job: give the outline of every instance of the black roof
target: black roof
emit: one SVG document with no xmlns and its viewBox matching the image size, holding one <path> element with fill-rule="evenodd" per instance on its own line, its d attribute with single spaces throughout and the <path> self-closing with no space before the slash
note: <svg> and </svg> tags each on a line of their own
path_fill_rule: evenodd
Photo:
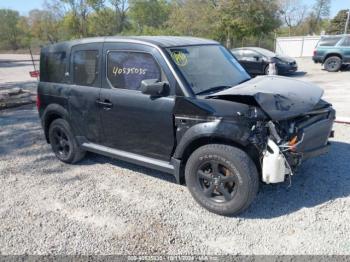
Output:
<svg viewBox="0 0 350 262">
<path fill-rule="evenodd" d="M 174 36 L 136 36 L 132 37 L 128 37 L 125 39 L 129 39 L 142 41 L 147 42 L 163 47 L 183 46 L 190 45 L 213 44 L 218 44 L 218 42 L 212 40 L 201 38 L 194 37 Z M 118 38 L 114 37 L 106 37 L 106 41 L 110 41 L 118 40 Z"/>
<path fill-rule="evenodd" d="M 216 41 L 207 39 L 194 37 L 174 36 L 110 36 L 106 37 L 100 37 L 86 38 L 69 41 L 61 42 L 47 47 L 50 49 L 52 48 L 55 49 L 65 48 L 79 44 L 95 43 L 102 42 L 120 42 L 118 41 L 142 42 L 152 44 L 161 47 L 166 47 L 185 46 L 192 45 L 215 44 L 219 44 Z"/>
</svg>

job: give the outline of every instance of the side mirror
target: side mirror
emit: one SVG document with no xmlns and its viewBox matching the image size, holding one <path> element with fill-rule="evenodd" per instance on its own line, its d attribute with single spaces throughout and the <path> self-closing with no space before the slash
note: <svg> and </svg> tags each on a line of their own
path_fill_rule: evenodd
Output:
<svg viewBox="0 0 350 262">
<path fill-rule="evenodd" d="M 145 79 L 147 80 L 142 80 L 140 89 L 143 94 L 149 95 L 153 97 L 157 97 L 166 95 L 169 85 L 167 82 L 160 82 L 156 79 Z"/>
</svg>

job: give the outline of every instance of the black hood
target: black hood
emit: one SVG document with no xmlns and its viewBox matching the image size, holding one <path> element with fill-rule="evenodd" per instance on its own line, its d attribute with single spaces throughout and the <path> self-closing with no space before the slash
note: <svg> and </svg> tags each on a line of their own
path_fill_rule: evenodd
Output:
<svg viewBox="0 0 350 262">
<path fill-rule="evenodd" d="M 313 84 L 285 77 L 275 76 L 260 76 L 236 86 L 210 95 L 209 97 L 214 98 L 229 100 L 237 102 L 243 101 L 247 101 L 246 97 L 253 98 L 260 108 L 266 112 L 272 120 L 281 120 L 295 117 L 307 112 L 311 111 L 320 100 L 323 94 L 323 90 L 317 86 Z"/>
</svg>

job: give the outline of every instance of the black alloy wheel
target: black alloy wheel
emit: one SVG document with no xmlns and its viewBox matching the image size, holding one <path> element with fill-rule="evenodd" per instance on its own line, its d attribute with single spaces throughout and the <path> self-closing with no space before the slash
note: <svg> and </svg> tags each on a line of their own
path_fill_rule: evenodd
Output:
<svg viewBox="0 0 350 262">
<path fill-rule="evenodd" d="M 51 142 L 53 149 L 53 150 L 57 156 L 61 159 L 67 159 L 72 149 L 72 146 L 67 135 L 62 127 L 58 126 L 55 126 L 52 130 L 52 138 L 53 138 Z"/>
<path fill-rule="evenodd" d="M 66 163 L 75 163 L 79 161 L 84 157 L 86 152 L 80 148 L 71 130 L 70 126 L 66 120 L 62 119 L 55 119 L 49 127 L 49 139 L 52 149 L 55 154 L 57 158 Z"/>
<path fill-rule="evenodd" d="M 232 200 L 237 192 L 238 184 L 237 178 L 233 172 L 228 169 L 225 165 L 214 160 L 212 160 L 203 163 L 199 168 L 197 173 L 197 177 L 199 185 L 204 195 L 209 199 L 217 203 L 221 203 Z"/>
<path fill-rule="evenodd" d="M 235 147 L 223 144 L 209 144 L 198 148 L 192 153 L 187 161 L 185 169 L 185 178 L 186 184 L 193 198 L 202 206 L 208 210 L 217 214 L 224 215 L 236 215 L 244 211 L 251 203 L 257 194 L 259 185 L 259 176 L 255 164 L 248 154 L 241 150 Z"/>
</svg>

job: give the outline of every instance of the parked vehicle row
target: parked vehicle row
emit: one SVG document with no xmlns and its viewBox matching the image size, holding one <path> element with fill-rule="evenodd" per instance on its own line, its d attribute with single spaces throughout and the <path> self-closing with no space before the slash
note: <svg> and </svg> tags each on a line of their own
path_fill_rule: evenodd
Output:
<svg viewBox="0 0 350 262">
<path fill-rule="evenodd" d="M 86 150 L 173 174 L 178 183 L 185 183 L 195 200 L 206 209 L 221 215 L 232 215 L 241 213 L 250 205 L 258 191 L 260 181 L 267 183 L 283 182 L 286 176 L 292 176 L 304 159 L 327 153 L 329 146 L 328 139 L 331 134 L 335 113 L 331 105 L 322 99 L 323 91 L 315 85 L 279 76 L 263 76 L 252 79 L 229 51 L 217 42 L 200 38 L 180 37 L 102 37 L 60 43 L 46 47 L 41 50 L 37 106 L 46 138 L 57 158 L 66 163 L 76 163 L 84 157 Z"/>
<path fill-rule="evenodd" d="M 299 69 L 296 60 L 293 58 L 286 56 L 279 55 L 269 50 L 257 47 L 243 47 L 230 50 L 236 58 L 245 69 L 251 76 L 262 75 L 269 75 L 269 66 L 272 62 L 275 66 L 277 75 L 287 75 L 295 72 Z M 315 63 L 319 63 L 323 65 L 325 70 L 329 72 L 336 72 L 350 65 L 350 35 L 333 35 L 329 36 L 322 36 L 315 48 L 312 58 Z"/>
</svg>

